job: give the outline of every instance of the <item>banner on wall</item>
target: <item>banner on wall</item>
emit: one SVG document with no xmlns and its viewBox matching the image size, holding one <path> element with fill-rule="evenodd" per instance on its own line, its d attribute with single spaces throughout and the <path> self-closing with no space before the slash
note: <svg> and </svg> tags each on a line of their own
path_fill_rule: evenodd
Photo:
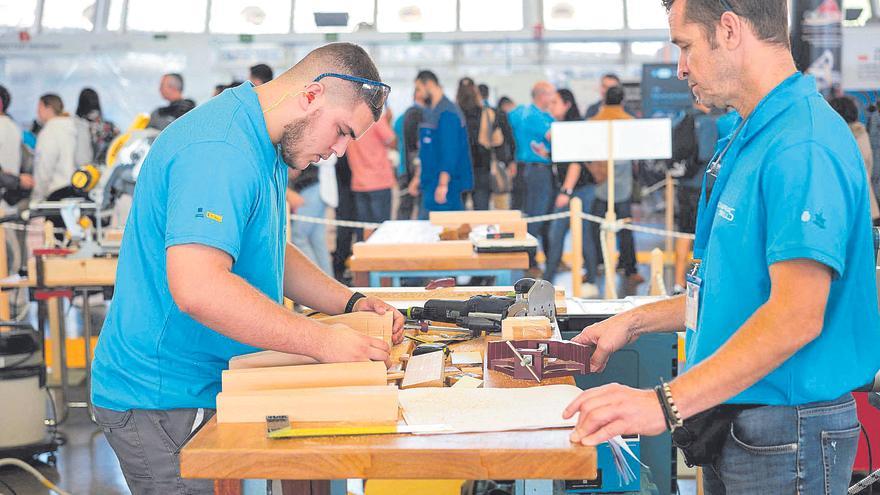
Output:
<svg viewBox="0 0 880 495">
<path fill-rule="evenodd" d="M 842 86 L 845 91 L 871 91 L 880 89 L 880 25 L 868 25 L 862 27 L 845 29 L 843 34 L 842 69 Z"/>
<path fill-rule="evenodd" d="M 644 118 L 672 117 L 692 107 L 693 98 L 691 90 L 686 80 L 679 80 L 677 76 L 677 64 L 644 64 L 642 70 L 641 101 Z"/>
<path fill-rule="evenodd" d="M 833 88 L 839 88 L 841 83 L 841 57 L 843 12 L 841 8 L 841 0 L 792 0 L 792 23 L 791 36 L 792 52 L 798 69 L 815 77 L 819 91 L 826 95 L 831 94 Z"/>
</svg>

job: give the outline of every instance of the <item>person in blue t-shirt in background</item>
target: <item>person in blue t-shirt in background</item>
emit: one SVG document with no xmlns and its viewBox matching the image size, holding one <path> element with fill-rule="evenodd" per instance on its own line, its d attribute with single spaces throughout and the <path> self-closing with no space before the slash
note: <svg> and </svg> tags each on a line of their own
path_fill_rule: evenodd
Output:
<svg viewBox="0 0 880 495">
<path fill-rule="evenodd" d="M 550 107 L 558 92 L 552 84 L 546 81 L 540 81 L 533 86 L 531 93 L 532 101 L 531 105 L 519 107 L 510 113 L 510 123 L 513 129 L 516 145 L 516 173 L 521 176 L 524 187 L 523 213 L 528 216 L 540 216 L 552 212 L 555 196 L 553 171 L 549 153 L 550 149 L 549 132 L 554 119 L 550 112 Z M 544 253 L 550 252 L 549 222 L 538 222 L 528 224 L 528 232 L 541 242 Z M 539 277 L 540 273 L 533 254 L 530 258 L 529 276 Z"/>
<path fill-rule="evenodd" d="M 591 371 L 603 370 L 610 354 L 644 333 L 687 330 L 687 370 L 672 381 L 646 391 L 613 384 L 584 391 L 563 413 L 564 417 L 580 416 L 570 440 L 591 446 L 620 434 L 656 435 L 669 430 L 692 464 L 702 465 L 705 494 L 845 493 L 849 484 L 860 428 L 851 391 L 871 382 L 880 367 L 880 355 L 873 344 L 880 340 L 880 327 L 867 178 L 859 151 L 849 128 L 817 91 L 815 78 L 797 72 L 790 48 L 786 0 L 665 0 L 672 42 L 681 48 L 678 71 L 701 103 L 717 108 L 733 107 L 739 115 L 733 133 L 722 140 L 705 176 L 698 214 L 694 254 L 700 262 L 687 277 L 688 293 L 622 313 L 585 329 L 574 341 L 597 346 L 591 358 Z"/>
<path fill-rule="evenodd" d="M 445 96 L 436 75 L 432 71 L 424 70 L 418 73 L 415 80 L 415 99 L 425 103 L 419 130 L 419 155 L 420 161 L 419 186 L 422 198 L 422 206 L 419 211 L 419 219 L 428 219 L 430 211 L 453 211 L 464 210 L 463 193 L 471 190 L 473 186 L 473 173 L 466 127 L 464 117 L 460 109 Z"/>
<path fill-rule="evenodd" d="M 376 67 L 362 48 L 348 43 L 334 43 L 316 49 L 281 76 L 256 88 L 249 81 L 225 92 L 171 123 L 157 138 L 143 163 L 120 251 L 114 297 L 98 341 L 93 366 L 92 399 L 97 420 L 119 460 L 127 483 L 133 494 L 213 494 L 211 480 L 181 479 L 177 453 L 192 432 L 213 415 L 222 374 L 231 357 L 264 349 L 304 355 L 321 362 L 386 361 L 389 356 L 388 344 L 342 325 L 327 325 L 290 311 L 281 304 L 284 296 L 328 315 L 357 311 L 394 312 L 394 342 L 402 341 L 403 316 L 383 301 L 354 292 L 330 278 L 285 239 L 285 194 L 289 169 L 300 170 L 333 154 L 340 155 L 380 117 L 390 87 L 380 82 Z"/>
</svg>

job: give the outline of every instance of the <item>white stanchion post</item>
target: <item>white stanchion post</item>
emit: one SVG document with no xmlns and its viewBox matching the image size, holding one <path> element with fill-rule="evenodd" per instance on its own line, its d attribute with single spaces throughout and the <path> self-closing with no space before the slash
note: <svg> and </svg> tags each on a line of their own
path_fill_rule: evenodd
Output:
<svg viewBox="0 0 880 495">
<path fill-rule="evenodd" d="M 583 238 L 582 231 L 584 227 L 582 217 L 583 204 L 580 198 L 574 197 L 570 199 L 570 232 L 572 240 L 572 262 L 571 266 L 572 286 L 572 295 L 577 298 L 582 297 L 582 285 L 581 274 L 583 266 Z"/>
</svg>

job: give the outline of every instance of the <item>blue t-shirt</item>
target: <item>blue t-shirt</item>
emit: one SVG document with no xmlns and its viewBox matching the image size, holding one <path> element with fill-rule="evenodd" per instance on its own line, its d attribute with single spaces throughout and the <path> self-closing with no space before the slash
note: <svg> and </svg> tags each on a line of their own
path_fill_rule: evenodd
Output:
<svg viewBox="0 0 880 495">
<path fill-rule="evenodd" d="M 880 339 L 880 316 L 878 310 L 871 222 L 865 169 L 851 131 L 817 91 L 814 78 L 796 73 L 780 84 L 760 102 L 725 155 L 710 201 L 701 200 L 694 257 L 702 259 L 700 301 L 696 331 L 687 331 L 688 364 L 692 366 L 713 355 L 769 298 L 771 282 L 768 268 L 774 263 L 796 259 L 812 259 L 834 270 L 821 334 L 765 377 L 728 402 L 776 405 L 794 405 L 830 400 L 869 382 L 880 367 L 880 355 L 872 344 Z M 729 137 L 718 143 L 722 149 Z"/>
<path fill-rule="evenodd" d="M 512 112 L 510 122 L 513 129 L 516 146 L 516 161 L 524 163 L 540 163 L 551 164 L 550 159 L 537 154 L 532 149 L 532 143 L 543 144 L 546 150 L 550 152 L 550 143 L 546 136 L 554 120 L 550 114 L 540 109 L 536 105 L 532 104 L 526 107 L 519 107 Z"/>
<path fill-rule="evenodd" d="M 92 403 L 112 410 L 215 407 L 215 395 L 220 391 L 221 375 L 230 357 L 258 350 L 217 333 L 180 311 L 171 296 L 166 275 L 166 249 L 179 244 L 199 244 L 222 250 L 233 258 L 232 272 L 248 282 L 272 300 L 281 302 L 285 244 L 284 206 L 287 170 L 270 141 L 257 96 L 249 82 L 228 90 L 173 122 L 155 141 L 140 172 L 120 252 L 114 297 L 96 348 L 93 369 Z"/>
</svg>

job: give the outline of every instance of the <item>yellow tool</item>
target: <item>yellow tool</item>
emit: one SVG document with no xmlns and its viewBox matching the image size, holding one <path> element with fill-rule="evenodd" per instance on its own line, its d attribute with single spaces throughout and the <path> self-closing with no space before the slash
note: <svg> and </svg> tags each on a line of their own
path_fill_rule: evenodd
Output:
<svg viewBox="0 0 880 495">
<path fill-rule="evenodd" d="M 149 116 L 146 114 L 138 114 L 125 132 L 116 137 L 109 146 L 106 159 L 106 168 L 110 168 L 115 164 L 120 150 L 129 140 L 132 136 L 132 132 L 145 129 L 149 123 Z M 71 178 L 71 185 L 78 192 L 83 193 L 87 193 L 93 189 L 98 183 L 101 177 L 103 167 L 93 164 L 87 164 L 74 172 Z"/>
</svg>

